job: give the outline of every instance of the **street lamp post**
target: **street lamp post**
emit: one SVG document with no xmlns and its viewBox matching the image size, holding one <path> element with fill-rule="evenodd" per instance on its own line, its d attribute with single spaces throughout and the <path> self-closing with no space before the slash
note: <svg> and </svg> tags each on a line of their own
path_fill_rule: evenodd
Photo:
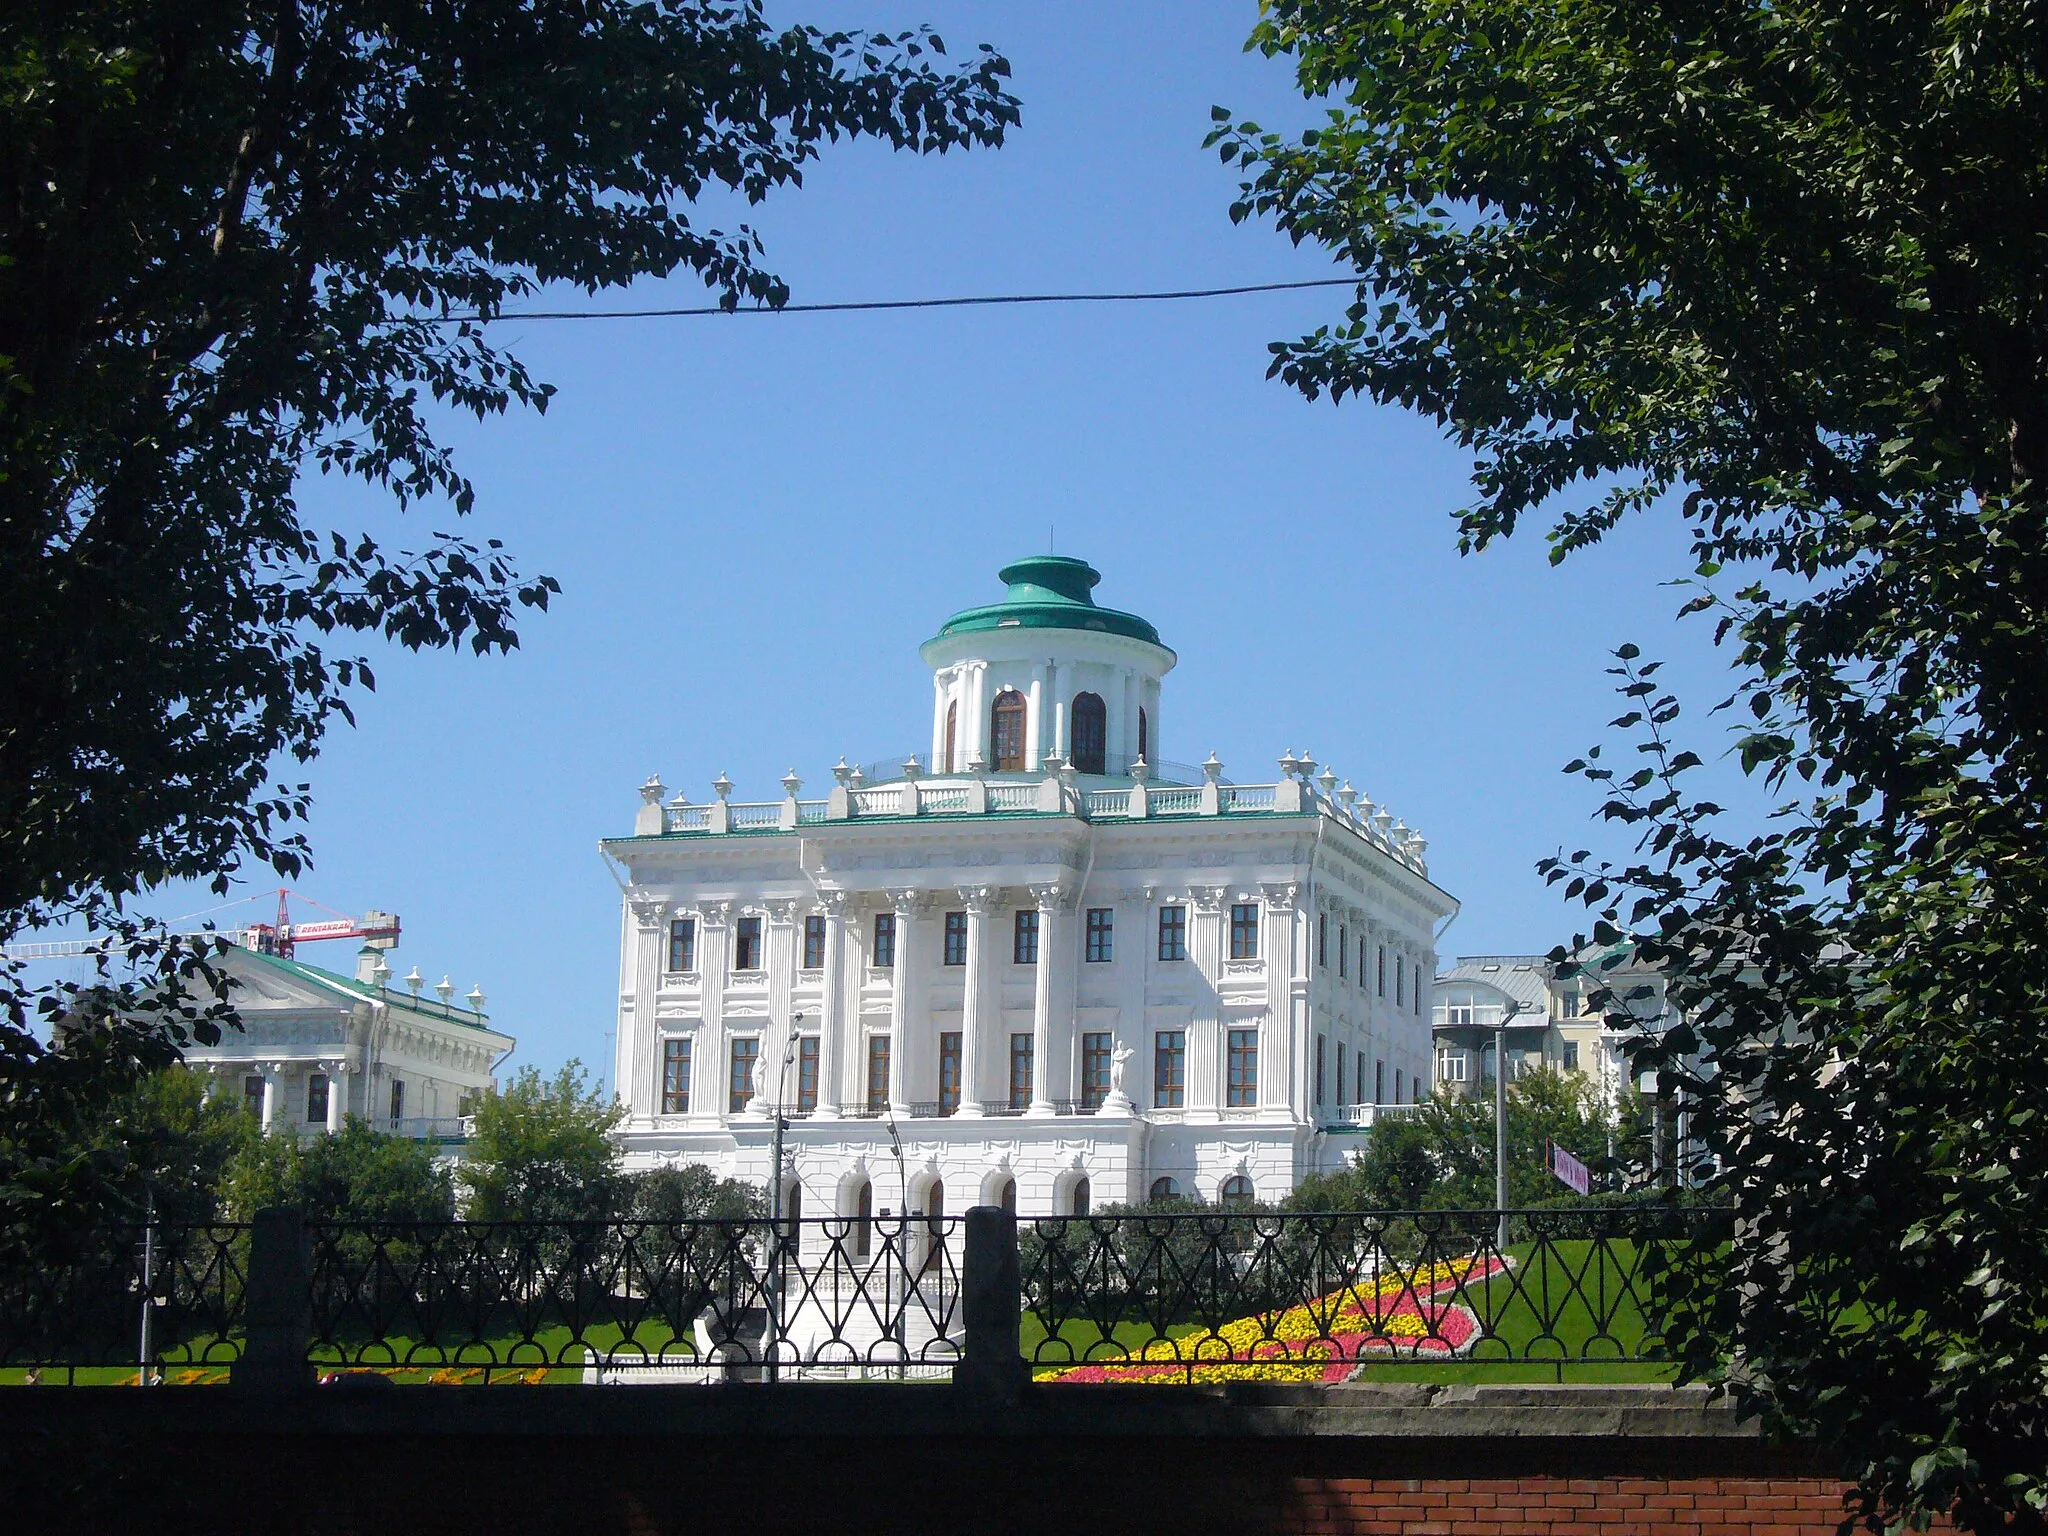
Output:
<svg viewBox="0 0 2048 1536">
<path fill-rule="evenodd" d="M 1519 1000 L 1510 999 L 1495 1030 L 1495 1081 L 1497 1246 L 1503 1259 L 1509 1242 L 1507 1148 L 1506 1038 L 1508 1026 L 1520 1010 Z"/>
<path fill-rule="evenodd" d="M 899 1171 L 899 1186 L 898 1231 L 896 1243 L 900 1288 L 895 1327 L 899 1349 L 899 1376 L 907 1375 L 908 1344 L 907 1339 L 907 1319 L 910 1285 L 907 1249 L 911 1232 L 907 1196 L 907 1173 L 904 1154 L 892 1107 L 885 1107 L 885 1122 L 891 1141 L 892 1152 Z"/>
<path fill-rule="evenodd" d="M 797 1049 L 803 1014 L 792 1016 L 778 1073 L 774 1112 L 771 1161 L 771 1230 L 772 1260 L 767 1278 L 767 1315 L 764 1342 L 767 1380 L 777 1381 L 779 1366 L 778 1353 L 781 1334 L 781 1277 L 786 1249 L 783 1231 L 783 1191 L 782 1172 L 786 1123 L 785 1108 L 787 1075 Z"/>
</svg>

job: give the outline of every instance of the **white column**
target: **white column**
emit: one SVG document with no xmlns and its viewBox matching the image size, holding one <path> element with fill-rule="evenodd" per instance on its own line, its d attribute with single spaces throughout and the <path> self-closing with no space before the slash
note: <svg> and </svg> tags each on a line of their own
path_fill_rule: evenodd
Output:
<svg viewBox="0 0 2048 1536">
<path fill-rule="evenodd" d="M 846 945 L 846 893 L 828 890 L 819 896 L 826 920 L 820 1051 L 820 1090 L 816 1118 L 837 1120 L 841 1112 L 844 1063 L 849 1035 L 844 984 Z"/>
<path fill-rule="evenodd" d="M 943 758 L 945 717 L 948 701 L 948 674 L 935 671 L 934 678 L 935 700 L 931 744 L 931 761 L 934 772 L 942 772 L 946 769 Z"/>
<path fill-rule="evenodd" d="M 699 925 L 697 958 L 700 980 L 700 1025 L 694 1050 L 691 1118 L 723 1123 L 728 1117 L 728 1085 L 730 1065 L 723 1021 L 724 990 L 731 958 L 730 903 L 708 902 L 697 905 Z"/>
<path fill-rule="evenodd" d="M 912 1048 L 909 1016 L 912 945 L 919 895 L 913 889 L 896 889 L 886 892 L 895 916 L 894 956 L 891 977 L 891 1032 L 889 1101 L 893 1113 L 907 1114 L 910 1104 L 908 1081 Z"/>
<path fill-rule="evenodd" d="M 1041 755 L 1064 753 L 1065 705 L 1062 694 L 1061 669 L 1056 660 L 1049 658 L 1046 664 L 1045 703 L 1040 716 L 1042 733 Z"/>
<path fill-rule="evenodd" d="M 782 1064 L 794 1026 L 791 997 L 797 960 L 794 921 L 798 902 L 785 898 L 762 902 L 767 911 L 766 953 L 768 998 L 768 1025 L 764 1033 L 763 1056 L 766 1063 L 762 1096 L 770 1105 L 780 1102 L 787 1108 L 796 1102 L 798 1065 L 793 1058 L 785 1075 Z"/>
<path fill-rule="evenodd" d="M 1027 1114 L 1034 1117 L 1054 1115 L 1056 1042 L 1054 1026 L 1054 985 L 1057 966 L 1067 963 L 1063 911 L 1070 909 L 1071 897 L 1060 883 L 1034 885 L 1030 888 L 1038 910 L 1038 949 L 1034 968 L 1033 1065 L 1032 1092 Z"/>
<path fill-rule="evenodd" d="M 1137 757 L 1137 713 L 1139 706 L 1139 684 L 1136 669 L 1124 668 L 1122 676 L 1123 711 L 1121 748 L 1119 761 L 1111 767 L 1111 771 L 1119 774 L 1128 773 L 1130 765 Z"/>
<path fill-rule="evenodd" d="M 1267 1009 L 1260 1030 L 1258 1104 L 1261 1110 L 1284 1109 L 1288 1102 L 1292 1035 L 1290 1009 L 1293 983 L 1294 931 L 1298 919 L 1296 883 L 1278 882 L 1264 886 L 1265 908 L 1262 924 L 1271 930 L 1262 936 L 1267 978 Z"/>
<path fill-rule="evenodd" d="M 962 713 L 969 717 L 961 722 L 966 754 L 963 766 L 969 770 L 985 767 L 989 760 L 989 723 L 986 697 L 986 662 L 968 663 L 967 703 Z"/>
<path fill-rule="evenodd" d="M 259 1069 L 263 1079 L 263 1091 L 261 1100 L 260 1121 L 261 1130 L 267 1134 L 271 1132 L 274 1122 L 279 1090 L 278 1077 L 280 1066 L 274 1063 L 261 1065 Z"/>
<path fill-rule="evenodd" d="M 659 898 L 636 897 L 629 900 L 634 920 L 632 967 L 634 1004 L 630 1028 L 622 1031 L 616 1058 L 615 1096 L 626 1105 L 629 1116 L 652 1114 L 655 1086 L 644 1064 L 657 1036 L 656 1012 L 669 903 Z"/>
<path fill-rule="evenodd" d="M 969 1118 L 981 1115 L 980 1102 L 984 1096 L 983 1061 L 988 1010 L 983 996 L 986 980 L 982 952 L 986 938 L 987 918 L 1000 896 L 998 887 L 965 887 L 957 892 L 966 910 L 966 950 L 963 989 L 961 1071 L 961 1102 L 958 1113 Z"/>
<path fill-rule="evenodd" d="M 1026 771 L 1038 772 L 1041 764 L 1041 740 L 1043 733 L 1047 663 L 1034 661 L 1027 702 L 1026 743 Z"/>
<path fill-rule="evenodd" d="M 1213 1114 L 1220 1098 L 1217 1081 L 1220 1071 L 1216 1041 L 1221 1027 L 1217 996 L 1224 952 L 1224 910 L 1228 900 L 1225 886 L 1195 886 L 1191 887 L 1193 930 L 1189 939 L 1190 962 L 1206 984 L 1197 988 L 1188 1044 L 1186 1103 L 1190 1109 L 1201 1106 Z M 1196 1040 L 1205 1042 L 1198 1049 Z"/>
<path fill-rule="evenodd" d="M 336 1134 L 342 1129 L 347 1089 L 345 1064 L 339 1060 L 326 1065 L 325 1069 L 328 1080 L 328 1091 L 326 1129 L 330 1134 Z"/>
</svg>

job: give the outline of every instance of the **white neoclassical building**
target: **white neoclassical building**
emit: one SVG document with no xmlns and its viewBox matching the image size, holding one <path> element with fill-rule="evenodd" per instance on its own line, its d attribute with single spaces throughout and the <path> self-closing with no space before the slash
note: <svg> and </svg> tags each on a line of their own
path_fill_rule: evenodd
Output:
<svg viewBox="0 0 2048 1536">
<path fill-rule="evenodd" d="M 626 877 L 615 1082 L 629 1114 L 621 1132 L 633 1167 L 686 1160 L 766 1183 L 776 1103 L 786 1111 L 786 1195 L 806 1214 L 928 1213 L 1007 1201 L 1029 1216 L 1174 1193 L 1214 1200 L 1282 1198 L 1307 1171 L 1337 1165 L 1381 1107 L 1428 1094 L 1434 935 L 1457 904 L 1428 878 L 1423 839 L 1309 759 L 1283 756 L 1277 783 L 1232 784 L 1214 757 L 1192 769 L 1165 760 L 1162 686 L 1176 659 L 1146 620 L 1094 604 L 1098 573 L 1079 560 L 1043 555 L 1009 565 L 1003 601 L 955 614 L 920 651 L 934 683 L 930 750 L 891 768 L 835 767 L 829 794 L 806 800 L 793 772 L 779 801 L 735 803 L 723 774 L 704 805 L 648 782 L 633 834 L 603 843 Z"/>
<path fill-rule="evenodd" d="M 184 1054 L 189 1067 L 210 1077 L 214 1092 L 243 1096 L 269 1133 L 307 1135 L 337 1132 L 346 1116 L 357 1116 L 381 1131 L 433 1142 L 456 1154 L 465 1139 L 464 1118 L 516 1042 L 490 1026 L 480 988 L 458 1002 L 446 976 L 428 995 L 417 967 L 396 985 L 382 945 L 364 944 L 350 977 L 245 944 L 227 950 L 220 961 L 233 980 L 232 999 L 244 1027 L 226 1031 L 216 1046 L 189 1045 Z"/>
</svg>

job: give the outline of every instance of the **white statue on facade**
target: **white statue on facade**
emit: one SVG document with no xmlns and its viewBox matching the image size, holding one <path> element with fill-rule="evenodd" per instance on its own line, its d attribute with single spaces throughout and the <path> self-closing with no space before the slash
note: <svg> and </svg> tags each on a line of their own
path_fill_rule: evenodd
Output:
<svg viewBox="0 0 2048 1536">
<path fill-rule="evenodd" d="M 1123 1114 L 1131 1111 L 1133 1104 L 1125 1089 L 1126 1064 L 1134 1054 L 1133 1049 L 1119 1039 L 1113 1047 L 1111 1054 L 1109 1091 L 1103 1100 L 1099 1112 L 1110 1114 Z"/>
</svg>

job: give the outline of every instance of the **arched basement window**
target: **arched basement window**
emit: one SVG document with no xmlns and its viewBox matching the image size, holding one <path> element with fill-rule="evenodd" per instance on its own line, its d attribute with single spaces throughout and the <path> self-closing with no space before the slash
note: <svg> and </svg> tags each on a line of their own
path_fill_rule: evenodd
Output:
<svg viewBox="0 0 2048 1536">
<path fill-rule="evenodd" d="M 1234 1175 L 1223 1182 L 1221 1190 L 1221 1203 L 1226 1207 L 1247 1207 L 1253 1204 L 1255 1198 L 1253 1185 L 1249 1178 L 1243 1175 Z"/>
<path fill-rule="evenodd" d="M 1027 710 L 1026 702 L 1022 695 L 1013 690 L 1006 690 L 997 697 L 991 710 L 991 743 L 995 771 L 1022 771 L 1025 765 L 1025 729 Z"/>
<path fill-rule="evenodd" d="M 1175 1180 L 1169 1176 L 1161 1176 L 1153 1181 L 1150 1187 L 1149 1198 L 1155 1201 L 1178 1197 L 1179 1191 Z"/>
<path fill-rule="evenodd" d="M 1151 760 L 1149 748 L 1149 724 L 1147 711 L 1141 706 L 1138 712 L 1138 727 L 1137 754 L 1138 758 L 1150 764 Z"/>
<path fill-rule="evenodd" d="M 956 700 L 949 703 L 945 717 L 944 736 L 944 757 L 943 772 L 951 773 L 958 772 L 957 746 L 958 704 Z"/>
<path fill-rule="evenodd" d="M 1106 707 L 1101 697 L 1091 692 L 1082 692 L 1074 698 L 1071 711 L 1072 764 L 1077 772 L 1100 775 L 1106 773 Z"/>
<path fill-rule="evenodd" d="M 999 1204 L 1004 1211 L 1015 1216 L 1017 1208 L 1017 1190 L 1014 1178 L 1005 1181 L 999 1196 Z"/>
<path fill-rule="evenodd" d="M 1087 1216 L 1090 1210 L 1091 1190 L 1090 1180 L 1084 1176 L 1077 1179 L 1072 1187 L 1071 1198 L 1071 1213 L 1075 1216 Z"/>
<path fill-rule="evenodd" d="M 873 1194 L 871 1182 L 865 1181 L 860 1186 L 857 1197 L 853 1238 L 854 1256 L 864 1258 L 870 1255 L 871 1248 L 871 1234 L 873 1219 Z"/>
</svg>

